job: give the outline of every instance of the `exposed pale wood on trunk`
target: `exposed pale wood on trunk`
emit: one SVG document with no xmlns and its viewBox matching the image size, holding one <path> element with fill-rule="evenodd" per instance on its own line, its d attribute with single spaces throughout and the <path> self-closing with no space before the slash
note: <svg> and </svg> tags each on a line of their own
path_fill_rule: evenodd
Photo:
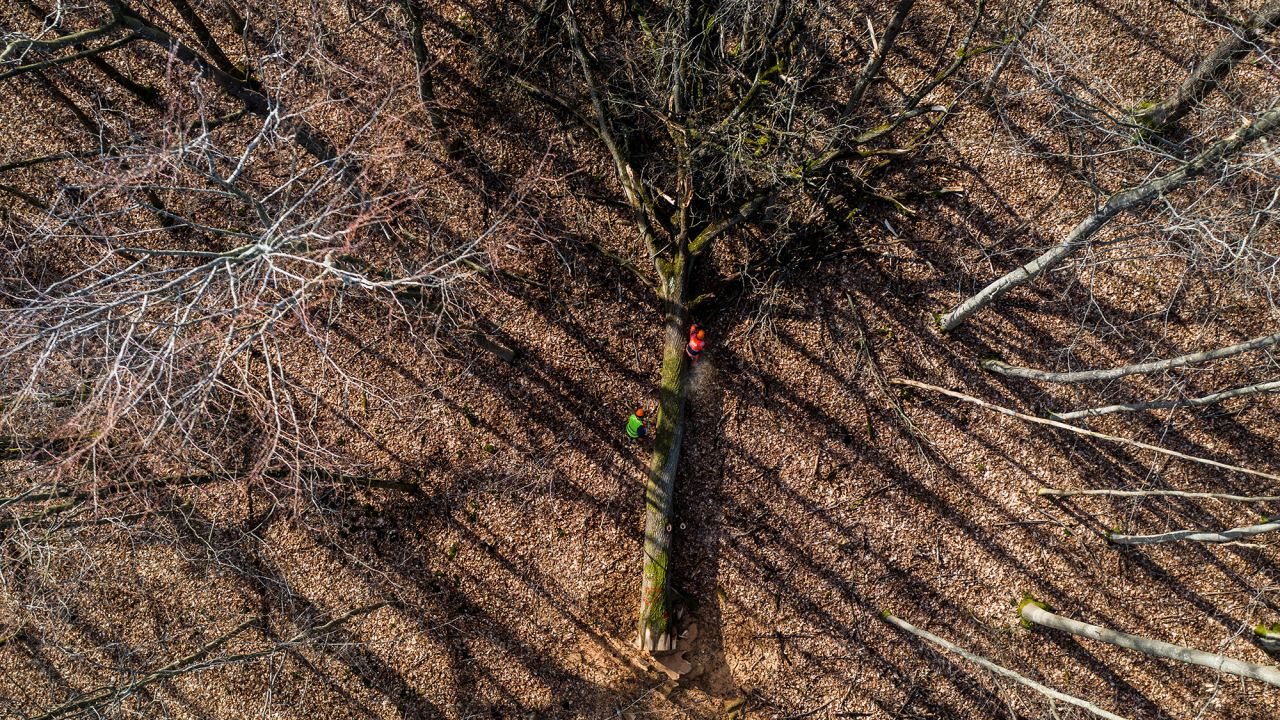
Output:
<svg viewBox="0 0 1280 720">
<path fill-rule="evenodd" d="M 670 599 L 669 563 L 672 535 L 674 486 L 685 429 L 685 409 L 687 389 L 687 370 L 684 302 L 682 296 L 669 300 L 666 320 L 660 404 L 654 435 L 654 443 L 645 493 L 646 517 L 641 596 L 636 646 L 651 653 L 675 650 Z"/>
</svg>

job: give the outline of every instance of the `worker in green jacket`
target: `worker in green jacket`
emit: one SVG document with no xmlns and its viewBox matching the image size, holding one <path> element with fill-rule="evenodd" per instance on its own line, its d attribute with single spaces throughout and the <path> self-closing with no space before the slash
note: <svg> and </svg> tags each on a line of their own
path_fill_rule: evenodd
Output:
<svg viewBox="0 0 1280 720">
<path fill-rule="evenodd" d="M 643 438 L 647 433 L 647 428 L 645 427 L 643 418 L 644 414 L 643 408 L 638 408 L 628 419 L 626 427 L 626 432 L 629 437 L 634 439 L 639 438 Z"/>
</svg>

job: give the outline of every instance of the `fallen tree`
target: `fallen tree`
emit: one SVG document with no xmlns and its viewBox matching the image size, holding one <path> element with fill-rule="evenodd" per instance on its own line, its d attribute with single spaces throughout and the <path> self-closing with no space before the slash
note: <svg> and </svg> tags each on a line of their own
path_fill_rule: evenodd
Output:
<svg viewBox="0 0 1280 720">
<path fill-rule="evenodd" d="M 975 56 L 993 47 L 975 45 L 985 3 L 978 2 L 970 26 L 952 57 L 938 57 L 939 70 L 907 92 L 887 117 L 870 124 L 858 117 L 909 22 L 914 0 L 898 0 L 885 30 L 856 74 L 849 74 L 848 99 L 840 108 L 821 102 L 810 107 L 800 89 L 830 74 L 819 46 L 811 46 L 801 30 L 808 7 L 779 0 L 760 5 L 685 0 L 643 17 L 626 8 L 618 17 L 581 7 L 541 4 L 519 33 L 493 28 L 511 38 L 501 57 L 491 58 L 520 91 L 594 136 L 621 192 L 621 203 L 641 242 L 629 251 L 599 248 L 632 276 L 649 276 L 627 256 L 642 248 L 654 272 L 641 286 L 652 289 L 662 313 L 662 359 L 645 496 L 645 535 L 636 647 L 651 653 L 674 651 L 671 550 L 674 519 L 673 495 L 685 432 L 689 366 L 685 351 L 692 311 L 730 283 L 742 284 L 786 264 L 791 240 L 799 234 L 791 215 L 847 217 L 851 209 L 812 202 L 816 195 L 870 200 L 904 211 L 906 204 L 876 181 L 895 158 L 911 154 L 929 140 L 952 108 L 928 103 L 929 95 Z M 742 272 L 709 282 L 696 269 L 725 237 L 748 228 L 752 229 Z M 913 130 L 907 145 L 886 145 L 903 126 Z M 951 190 L 912 192 L 937 197 Z M 544 44 L 550 38 L 558 47 L 550 53 Z M 578 85 L 565 93 L 566 81 Z"/>
</svg>

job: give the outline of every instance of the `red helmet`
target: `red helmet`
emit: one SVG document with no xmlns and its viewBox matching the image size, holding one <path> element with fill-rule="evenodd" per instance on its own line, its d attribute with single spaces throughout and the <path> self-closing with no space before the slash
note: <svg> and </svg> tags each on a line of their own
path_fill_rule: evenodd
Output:
<svg viewBox="0 0 1280 720">
<path fill-rule="evenodd" d="M 701 330 L 698 330 L 696 336 L 699 340 L 704 339 L 705 336 L 705 332 Z"/>
<path fill-rule="evenodd" d="M 638 408 L 635 412 L 634 414 L 638 417 L 643 417 L 644 413 L 644 409 L 642 408 Z"/>
</svg>

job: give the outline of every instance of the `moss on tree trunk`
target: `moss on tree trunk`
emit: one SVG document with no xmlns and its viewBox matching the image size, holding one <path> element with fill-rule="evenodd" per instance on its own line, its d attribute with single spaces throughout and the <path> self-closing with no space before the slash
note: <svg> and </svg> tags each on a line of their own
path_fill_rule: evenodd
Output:
<svg viewBox="0 0 1280 720">
<path fill-rule="evenodd" d="M 684 432 L 688 369 L 685 347 L 687 264 L 679 259 L 672 270 L 666 289 L 665 333 L 659 409 L 655 427 L 654 444 L 646 490 L 646 519 L 643 572 L 638 631 L 636 646 L 650 653 L 675 650 L 669 592 L 669 564 L 673 522 L 673 492 Z"/>
</svg>

